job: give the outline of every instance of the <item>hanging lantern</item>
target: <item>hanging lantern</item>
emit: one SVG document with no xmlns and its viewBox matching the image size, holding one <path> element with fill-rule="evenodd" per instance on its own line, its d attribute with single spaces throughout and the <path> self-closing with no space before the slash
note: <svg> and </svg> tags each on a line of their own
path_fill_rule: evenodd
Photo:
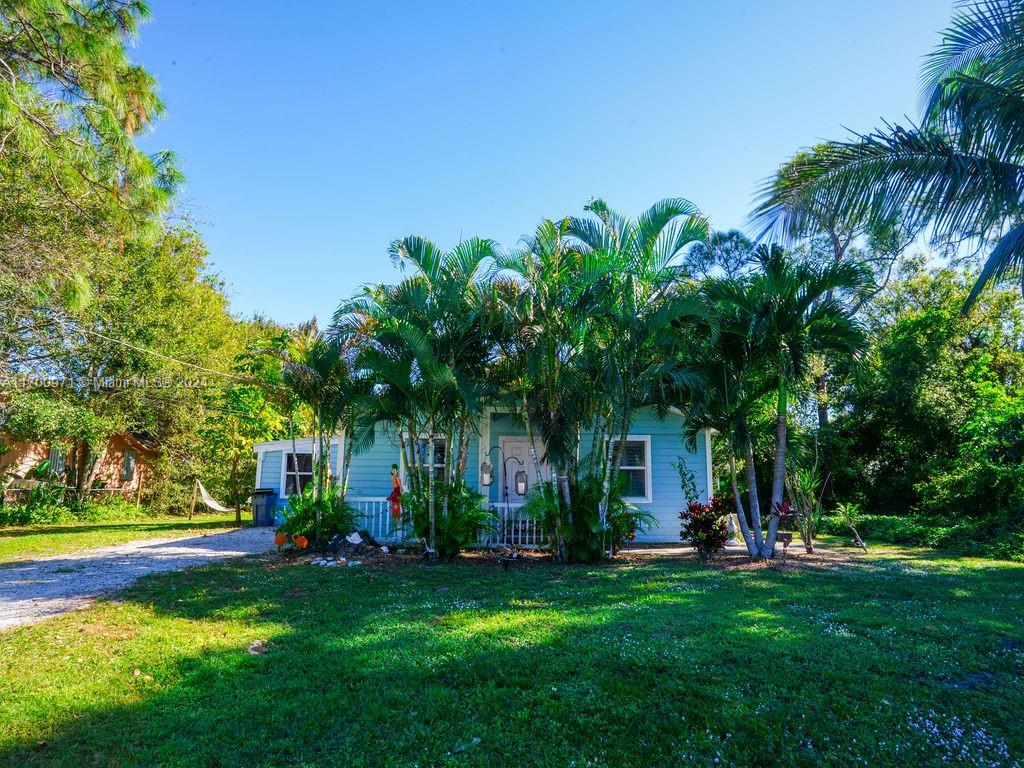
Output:
<svg viewBox="0 0 1024 768">
<path fill-rule="evenodd" d="M 522 470 L 515 472 L 515 487 L 516 493 L 520 496 L 525 496 L 528 490 L 527 473 Z"/>
<path fill-rule="evenodd" d="M 480 485 L 483 487 L 488 487 L 492 485 L 493 481 L 493 468 L 490 462 L 484 462 L 481 467 L 481 472 Z"/>
</svg>

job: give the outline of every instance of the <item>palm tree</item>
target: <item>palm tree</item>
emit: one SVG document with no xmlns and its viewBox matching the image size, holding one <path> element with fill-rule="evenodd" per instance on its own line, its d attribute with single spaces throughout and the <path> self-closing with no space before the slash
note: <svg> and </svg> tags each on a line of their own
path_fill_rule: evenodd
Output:
<svg viewBox="0 0 1024 768">
<path fill-rule="evenodd" d="M 677 337 L 674 327 L 696 319 L 707 319 L 702 301 L 678 290 L 688 271 L 683 259 L 690 246 L 708 239 L 708 221 L 691 202 L 679 197 L 658 201 L 634 221 L 612 210 L 603 199 L 593 199 L 585 208 L 594 218 L 570 218 L 569 233 L 578 241 L 591 277 L 590 283 L 602 336 L 602 391 L 610 407 L 606 418 L 608 442 L 604 452 L 602 522 L 608 503 L 612 478 L 618 477 L 628 435 L 636 408 L 658 404 L 665 408 L 669 390 L 696 384 L 696 378 L 685 368 L 673 345 Z"/>
<path fill-rule="evenodd" d="M 428 547 L 432 556 L 436 551 L 436 441 L 445 440 L 441 513 L 446 516 L 453 487 L 465 474 L 470 435 L 484 407 L 493 399 L 486 374 L 492 347 L 490 339 L 492 321 L 487 284 L 488 267 L 498 252 L 494 242 L 475 238 L 461 242 L 447 253 L 425 238 L 409 237 L 394 241 L 390 254 L 399 267 L 413 272 L 395 286 L 374 286 L 340 307 L 335 316 L 334 333 L 358 349 L 356 362 L 374 382 L 375 417 L 394 426 L 410 475 L 412 491 L 426 490 L 429 521 Z"/>
<path fill-rule="evenodd" d="M 721 294 L 732 295 L 730 290 L 720 290 L 721 281 L 709 277 L 701 288 L 716 314 L 716 322 L 707 329 L 705 334 L 693 334 L 698 342 L 686 353 L 704 384 L 685 397 L 686 425 L 683 432 L 693 447 L 701 430 L 712 430 L 723 436 L 727 442 L 730 483 L 742 536 L 750 557 L 760 558 L 764 545 L 753 444 L 749 426 L 757 412 L 763 408 L 763 399 L 775 388 L 771 377 L 764 375 L 763 365 L 748 338 L 749 322 L 732 303 L 717 300 Z M 739 487 L 736 458 L 742 456 L 746 465 L 750 519 L 748 523 Z M 738 278 L 726 278 L 725 283 L 733 282 Z"/>
<path fill-rule="evenodd" d="M 1024 5 L 1016 0 L 961 2 L 938 48 L 927 57 L 923 75 L 925 103 L 920 126 L 891 125 L 848 142 L 832 142 L 800 154 L 766 185 L 754 215 L 767 231 L 798 237 L 813 230 L 824 209 L 846 222 L 905 221 L 913 232 L 931 226 L 938 237 L 997 239 L 963 308 L 969 309 L 987 284 L 1011 275 L 1019 276 L 1024 293 Z"/>
<path fill-rule="evenodd" d="M 591 327 L 587 321 L 590 312 L 585 291 L 588 281 L 582 254 L 569 243 L 567 221 L 542 220 L 531 237 L 523 238 L 520 249 L 504 253 L 498 262 L 501 272 L 492 283 L 504 327 L 496 338 L 500 354 L 496 371 L 502 388 L 510 394 L 509 403 L 521 411 L 537 476 L 541 477 L 541 460 L 550 465 L 563 504 L 569 503 L 578 454 L 580 431 L 594 416 L 593 380 L 588 379 L 584 358 L 588 352 Z M 539 436 L 545 455 L 537 456 L 534 439 Z"/>
<path fill-rule="evenodd" d="M 711 297 L 730 311 L 735 311 L 747 329 L 747 340 L 753 353 L 761 358 L 775 383 L 776 397 L 776 442 L 770 503 L 772 513 L 767 534 L 761 549 L 762 556 L 773 557 L 779 521 L 778 511 L 783 501 L 790 392 L 806 377 L 808 360 L 812 354 L 851 354 L 864 342 L 861 330 L 848 309 L 843 308 L 835 297 L 837 291 L 863 289 L 869 282 L 863 265 L 846 262 L 832 263 L 822 267 L 795 262 L 778 246 L 759 246 L 757 253 L 761 268 L 747 279 L 740 281 L 712 281 L 706 290 Z M 751 486 L 751 498 L 756 495 L 756 486 Z"/>
<path fill-rule="evenodd" d="M 316 527 L 315 540 L 319 545 L 323 495 L 327 471 L 330 436 L 336 432 L 344 413 L 356 394 L 353 375 L 338 343 L 318 330 L 315 321 L 305 326 L 294 347 L 292 360 L 283 367 L 282 378 L 285 388 L 310 411 L 316 457 L 314 484 L 316 511 Z"/>
</svg>

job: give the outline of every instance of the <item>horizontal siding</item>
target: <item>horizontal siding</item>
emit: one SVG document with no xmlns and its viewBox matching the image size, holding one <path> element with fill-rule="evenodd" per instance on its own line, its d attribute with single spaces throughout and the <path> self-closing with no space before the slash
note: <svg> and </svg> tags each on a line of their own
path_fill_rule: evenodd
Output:
<svg viewBox="0 0 1024 768">
<path fill-rule="evenodd" d="M 637 539 L 641 541 L 679 541 L 679 514 L 686 502 L 675 463 L 680 457 L 688 469 L 693 472 L 698 491 L 702 500 L 707 500 L 709 480 L 707 473 L 704 433 L 698 434 L 695 450 L 690 450 L 682 437 L 683 417 L 671 413 L 661 421 L 652 410 L 643 410 L 635 416 L 631 434 L 638 436 L 649 435 L 651 439 L 652 487 L 651 502 L 636 504 L 656 518 L 656 524 Z M 374 445 L 362 453 L 353 455 L 351 462 L 348 495 L 360 497 L 385 497 L 391 492 L 391 466 L 400 462 L 400 448 L 390 430 L 379 428 Z M 499 445 L 502 436 L 525 436 L 525 427 L 509 414 L 490 414 L 490 442 L 482 451 L 478 434 L 471 435 L 465 479 L 472 488 L 479 488 L 480 466 L 485 459 L 493 463 L 495 482 L 487 489 L 482 489 L 493 503 L 499 500 L 500 463 L 497 450 L 485 457 L 486 449 Z M 280 495 L 280 477 L 283 458 L 281 449 L 264 452 L 259 487 L 273 488 Z M 338 448 L 332 444 L 330 459 L 332 471 L 338 472 Z M 586 432 L 582 437 L 581 450 L 590 451 L 592 435 Z"/>
<path fill-rule="evenodd" d="M 708 483 L 704 433 L 699 434 L 694 451 L 687 446 L 682 434 L 685 421 L 682 416 L 670 412 L 664 420 L 659 420 L 653 410 L 645 409 L 635 415 L 631 434 L 637 436 L 649 435 L 651 439 L 652 490 L 650 503 L 637 503 L 638 507 L 655 517 L 657 523 L 637 539 L 641 541 L 680 541 L 680 513 L 686 503 L 675 463 L 681 458 L 688 469 L 693 472 L 696 485 L 702 501 L 708 497 Z M 499 445 L 502 436 L 526 436 L 525 425 L 516 422 L 510 414 L 492 414 L 490 447 Z M 498 502 L 500 495 L 500 473 L 498 452 L 493 450 L 490 459 L 494 467 L 494 482 L 489 489 L 489 498 L 492 503 Z M 580 451 L 586 455 L 591 449 L 593 432 L 586 432 L 581 435 Z M 514 502 L 520 499 L 514 496 L 510 500 Z"/>
<path fill-rule="evenodd" d="M 399 462 L 400 450 L 397 440 L 388 432 L 378 426 L 376 433 L 376 439 L 371 447 L 361 453 L 354 453 L 350 461 L 349 480 L 347 494 L 353 496 L 382 497 L 387 495 L 392 491 L 391 466 Z"/>
<path fill-rule="evenodd" d="M 708 481 L 703 432 L 698 437 L 695 450 L 690 450 L 682 435 L 684 417 L 670 413 L 660 422 L 653 411 L 645 410 L 634 419 L 631 435 L 651 435 L 652 485 L 651 502 L 635 505 L 655 517 L 657 523 L 638 537 L 638 541 L 680 541 L 680 514 L 687 502 L 684 496 L 679 473 L 674 464 L 680 459 L 693 474 L 700 498 L 706 501 L 708 492 Z"/>
<path fill-rule="evenodd" d="M 281 476 L 283 457 L 283 452 L 279 450 L 265 452 L 262 454 L 263 460 L 260 470 L 258 487 L 263 488 L 273 488 L 280 498 L 281 492 Z"/>
<path fill-rule="evenodd" d="M 379 497 L 387 496 L 392 491 L 391 470 L 392 464 L 400 464 L 401 450 L 398 441 L 391 431 L 378 428 L 377 437 L 372 447 L 361 453 L 353 455 L 350 466 L 348 494 L 352 496 Z M 479 435 L 471 434 L 469 443 L 466 470 L 467 483 L 474 489 L 478 487 Z"/>
</svg>

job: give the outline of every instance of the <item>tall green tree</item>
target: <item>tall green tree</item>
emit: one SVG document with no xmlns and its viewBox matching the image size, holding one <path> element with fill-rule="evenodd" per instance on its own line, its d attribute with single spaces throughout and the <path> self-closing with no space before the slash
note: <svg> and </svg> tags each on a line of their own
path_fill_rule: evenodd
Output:
<svg viewBox="0 0 1024 768">
<path fill-rule="evenodd" d="M 764 188 L 755 216 L 767 229 L 791 235 L 804 235 L 820 226 L 820 212 L 828 210 L 841 221 L 857 223 L 904 220 L 912 232 L 930 226 L 939 238 L 996 240 L 965 306 L 972 305 L 986 285 L 1012 275 L 1024 279 L 1024 6 L 1014 0 L 991 0 L 987 2 L 961 2 L 937 49 L 928 56 L 924 69 L 925 106 L 919 126 L 892 125 L 846 142 L 832 142 L 798 155 Z"/>
<path fill-rule="evenodd" d="M 126 210 L 143 219 L 161 211 L 179 177 L 168 152 L 150 156 L 139 150 L 133 139 L 164 111 L 152 75 L 130 61 L 125 45 L 149 14 L 147 5 L 139 0 L 3 0 L 0 4 L 0 155 L 11 153 L 44 169 L 55 187 L 69 198 L 93 195 L 111 197 Z"/>
<path fill-rule="evenodd" d="M 794 389 L 806 381 L 809 360 L 814 353 L 850 354 L 859 348 L 863 340 L 861 330 L 849 311 L 834 298 L 838 290 L 856 290 L 866 284 L 866 274 L 862 265 L 840 262 L 821 267 L 794 262 L 780 246 L 762 246 L 757 250 L 761 268 L 744 281 L 718 281 L 708 286 L 707 292 L 716 301 L 738 313 L 747 329 L 747 339 L 775 383 L 776 401 L 775 445 L 770 503 L 772 512 L 761 553 L 765 557 L 773 557 L 780 518 L 778 512 L 784 498 L 789 405 Z"/>
<path fill-rule="evenodd" d="M 694 243 L 707 242 L 708 222 L 693 204 L 679 197 L 658 201 L 634 221 L 611 209 L 604 200 L 594 199 L 584 208 L 593 218 L 571 218 L 569 231 L 581 245 L 587 271 L 594 274 L 589 292 L 596 293 L 597 323 L 602 332 L 601 347 L 603 370 L 600 383 L 608 408 L 606 422 L 608 442 L 605 450 L 603 490 L 606 509 L 613 478 L 618 478 L 629 431 L 637 408 L 653 405 L 667 408 L 672 388 L 696 383 L 674 349 L 675 326 L 696 319 L 705 319 L 704 306 L 694 295 L 679 291 L 681 280 L 687 273 L 684 257 Z"/>
<path fill-rule="evenodd" d="M 494 400 L 487 369 L 493 355 L 492 320 L 486 276 L 497 252 L 494 242 L 472 237 L 446 252 L 424 237 L 407 237 L 393 242 L 390 253 L 397 267 L 410 272 L 398 285 L 371 287 L 341 306 L 335 316 L 335 335 L 356 348 L 355 363 L 374 382 L 376 401 L 372 412 L 396 432 L 414 493 L 425 492 L 429 519 L 428 550 L 432 557 L 436 555 L 437 514 L 448 516 L 450 500 L 464 479 L 470 437 L 485 407 Z M 436 455 L 443 452 L 443 461 L 439 479 Z M 441 479 L 439 500 L 436 480 Z"/>
<path fill-rule="evenodd" d="M 2 0 L 0 8 L 0 330 L 0 377 L 38 363 L 39 339 L 52 331 L 69 312 L 77 312 L 95 291 L 89 282 L 131 242 L 160 236 L 160 219 L 180 178 L 171 153 L 144 154 L 134 141 L 163 111 L 152 76 L 129 60 L 125 46 L 149 13 L 145 4 L 134 0 Z"/>
<path fill-rule="evenodd" d="M 698 434 L 703 430 L 712 430 L 724 438 L 730 486 L 744 543 L 751 557 L 760 559 L 764 546 L 764 533 L 759 499 L 752 424 L 760 421 L 761 412 L 765 409 L 765 399 L 775 388 L 772 376 L 767 373 L 763 358 L 759 359 L 760 349 L 751 342 L 749 320 L 735 302 L 720 299 L 730 295 L 733 287 L 728 281 L 737 278 L 711 278 L 701 287 L 715 318 L 703 334 L 692 334 L 684 354 L 690 359 L 695 373 L 701 377 L 703 384 L 684 397 L 686 420 L 684 432 L 691 445 L 695 445 Z M 745 463 L 749 505 L 744 507 L 737 468 L 737 458 Z"/>
</svg>

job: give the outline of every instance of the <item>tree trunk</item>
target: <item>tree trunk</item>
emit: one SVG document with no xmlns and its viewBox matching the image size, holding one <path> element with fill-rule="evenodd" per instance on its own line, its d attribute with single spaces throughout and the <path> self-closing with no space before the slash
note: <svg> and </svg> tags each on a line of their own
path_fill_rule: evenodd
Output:
<svg viewBox="0 0 1024 768">
<path fill-rule="evenodd" d="M 763 523 L 761 517 L 756 471 L 752 442 L 748 436 L 746 442 L 746 464 L 748 487 L 748 496 L 750 504 L 752 532 L 759 557 L 763 551 Z"/>
<path fill-rule="evenodd" d="M 421 492 L 423 479 L 419 459 L 419 444 L 421 432 L 414 420 L 410 419 L 408 426 L 410 445 L 409 449 L 411 458 L 411 463 L 409 467 L 410 475 L 410 488 L 415 493 Z"/>
<path fill-rule="evenodd" d="M 434 455 L 434 421 L 432 416 L 429 421 L 428 438 L 427 482 L 428 490 L 428 510 L 429 528 L 428 555 L 431 560 L 435 559 L 437 555 L 435 546 L 436 538 L 435 496 L 434 492 L 435 488 Z"/>
<path fill-rule="evenodd" d="M 341 507 L 345 507 L 347 490 L 352 454 L 353 439 L 349 433 L 349 430 L 345 430 L 344 445 L 344 457 L 339 494 Z M 402 450 L 404 455 L 404 442 L 403 440 Z"/>
<path fill-rule="evenodd" d="M 236 490 L 237 475 L 239 459 L 236 452 L 232 457 L 231 466 L 229 473 L 229 483 L 234 492 L 235 500 L 236 526 L 241 526 L 241 512 L 239 495 Z"/>
<path fill-rule="evenodd" d="M 785 484 L 785 462 L 787 431 L 787 420 L 788 398 L 785 378 L 780 376 L 778 388 L 778 412 L 776 428 L 776 443 L 771 500 L 771 514 L 768 533 L 763 552 L 766 557 L 773 557 L 775 544 L 780 521 L 779 510 L 783 499 Z"/>
<path fill-rule="evenodd" d="M 319 547 L 321 528 L 321 506 L 322 490 L 321 485 L 322 457 L 322 437 L 318 433 L 320 430 L 314 425 L 313 436 L 313 451 L 315 451 L 315 462 L 313 467 L 314 473 L 314 497 L 316 514 L 315 515 L 315 523 L 314 542 L 315 546 Z M 296 461 L 296 481 L 298 485 L 297 463 Z M 319 421 L 315 417 L 314 421 L 315 425 Z"/>
<path fill-rule="evenodd" d="M 528 406 L 525 391 L 522 396 L 523 410 L 523 417 L 531 460 L 535 469 L 535 475 L 543 487 L 543 477 L 538 456 L 537 456 L 533 426 L 530 419 Z M 565 561 L 565 549 L 562 537 L 558 534 L 556 525 L 554 548 L 556 560 Z M 562 510 L 558 505 L 557 495 L 553 495 L 551 502 L 556 505 L 560 520 Z M 505 463 L 502 467 L 502 483 L 507 486 L 507 480 L 504 476 L 505 470 Z M 503 513 L 506 517 L 509 511 L 506 507 Z"/>
<path fill-rule="evenodd" d="M 536 450 L 534 434 L 528 411 L 525 393 L 523 397 L 524 417 L 524 422 L 528 440 L 531 459 L 534 465 L 536 476 L 540 482 L 543 476 L 541 472 L 541 468 Z"/>
<path fill-rule="evenodd" d="M 730 440 L 729 459 L 731 485 L 736 506 L 736 512 L 744 542 L 751 557 L 758 557 L 758 552 L 750 528 L 748 524 L 743 506 L 738 484 L 734 451 Z"/>
<path fill-rule="evenodd" d="M 470 437 L 470 431 L 467 427 L 468 415 L 460 423 L 460 440 L 458 461 L 456 467 L 455 480 L 459 480 L 464 479 L 468 460 L 468 453 Z"/>
<path fill-rule="evenodd" d="M 446 433 L 444 440 L 445 446 L 445 455 L 443 473 L 443 480 L 444 484 L 442 488 L 443 495 L 442 508 L 442 517 L 447 520 L 449 513 L 449 508 L 451 487 L 452 471 L 454 463 L 453 451 L 455 443 L 455 436 L 453 436 L 453 424 L 449 424 Z"/>
<path fill-rule="evenodd" d="M 815 378 L 815 391 L 817 411 L 818 433 L 818 444 L 822 462 L 822 480 L 821 496 L 823 502 L 831 498 L 831 478 L 832 472 L 830 430 L 830 417 L 828 406 L 827 382 L 825 372 Z M 824 364 L 827 366 L 827 359 Z"/>
<path fill-rule="evenodd" d="M 607 435 L 607 445 L 602 446 L 602 463 L 601 467 L 602 475 L 602 482 L 600 508 L 600 520 L 602 525 L 605 524 L 607 513 L 607 500 L 610 495 L 610 490 L 613 461 L 612 456 L 615 443 L 612 434 L 614 432 L 613 415 L 609 420 L 604 430 Z"/>
</svg>

